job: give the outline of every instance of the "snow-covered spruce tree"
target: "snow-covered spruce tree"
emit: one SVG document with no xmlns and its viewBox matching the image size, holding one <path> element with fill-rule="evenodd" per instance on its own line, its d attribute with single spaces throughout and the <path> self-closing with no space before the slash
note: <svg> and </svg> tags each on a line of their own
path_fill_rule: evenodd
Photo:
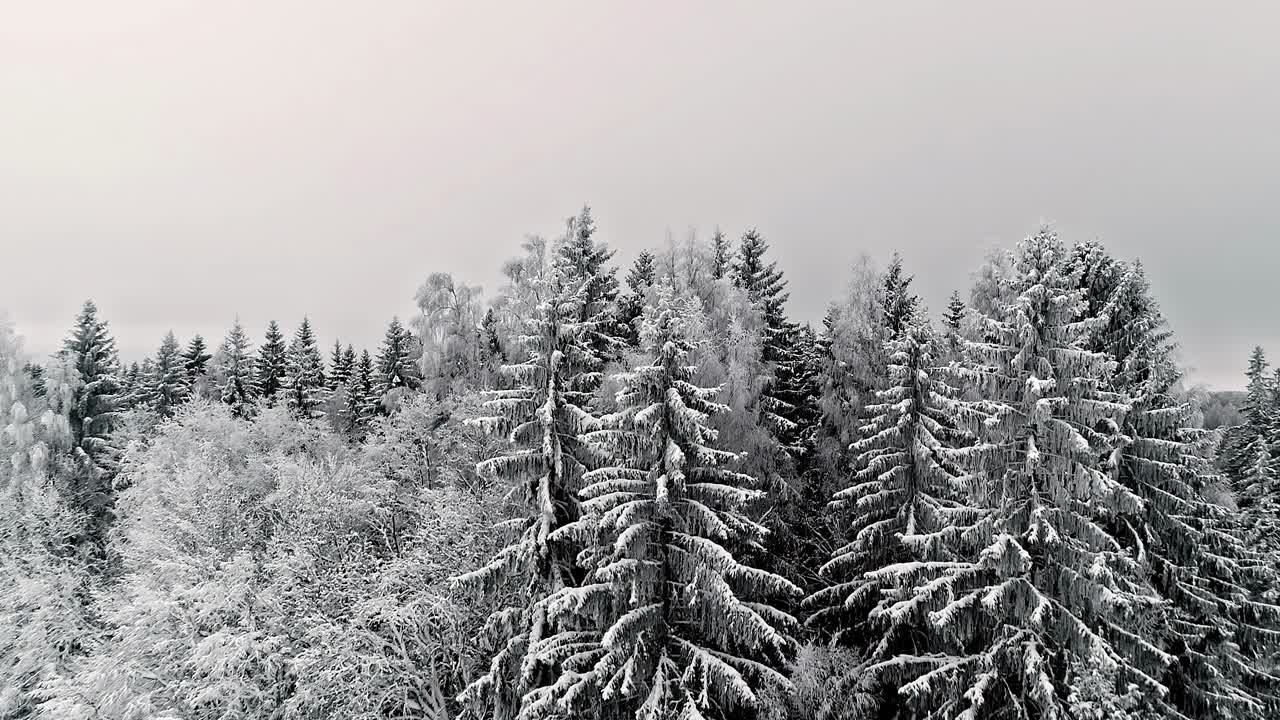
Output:
<svg viewBox="0 0 1280 720">
<path fill-rule="evenodd" d="M 332 393 L 345 386 L 351 370 L 350 366 L 344 364 L 345 353 L 340 341 L 336 340 L 330 353 L 329 364 L 330 370 L 326 378 L 326 389 Z"/>
<path fill-rule="evenodd" d="M 283 387 L 287 371 L 287 352 L 284 336 L 276 322 L 272 320 L 268 325 L 263 343 L 258 352 L 255 369 L 255 388 L 258 396 L 270 405 Z"/>
<path fill-rule="evenodd" d="M 895 252 L 883 279 L 882 302 L 884 315 L 883 322 L 888 338 L 893 339 L 900 337 L 910 327 L 916 323 L 916 316 L 919 297 L 910 292 L 910 286 L 914 278 L 905 274 L 901 256 Z"/>
<path fill-rule="evenodd" d="M 622 335 L 633 349 L 639 345 L 638 323 L 642 315 L 647 296 L 655 281 L 655 256 L 647 249 L 640 252 L 630 269 L 626 278 L 628 293 L 619 300 L 619 322 Z"/>
<path fill-rule="evenodd" d="M 396 317 L 390 322 L 376 361 L 376 382 L 379 399 L 379 410 L 387 414 L 394 406 L 399 395 L 417 389 L 420 385 L 420 374 L 414 354 L 412 334 Z"/>
<path fill-rule="evenodd" d="M 358 357 L 352 345 L 348 344 L 344 350 L 342 360 L 339 367 L 345 382 L 349 382 L 350 379 L 355 370 Z"/>
<path fill-rule="evenodd" d="M 1230 535 L 1224 509 L 1206 500 L 1206 485 L 1219 482 L 1205 471 L 1209 463 L 1200 450 L 1205 435 L 1190 427 L 1192 410 L 1175 392 L 1181 375 L 1173 359 L 1175 348 L 1170 330 L 1150 290 L 1141 264 L 1116 261 L 1096 242 L 1074 247 L 1070 262 L 1089 303 L 1088 315 L 1098 318 L 1088 343 L 1091 350 L 1108 354 L 1118 362 L 1111 385 L 1128 397 L 1131 408 L 1120 427 L 1128 441 L 1117 450 L 1118 481 L 1143 501 L 1141 514 L 1115 517 L 1109 528 L 1129 551 L 1149 565 L 1152 585 L 1168 603 L 1168 609 L 1148 635 L 1176 659 L 1160 678 L 1170 690 L 1170 702 L 1188 717 L 1248 717 L 1266 704 L 1251 688 L 1259 687 L 1257 672 L 1248 658 L 1261 650 L 1257 642 L 1280 617 L 1280 610 L 1257 601 L 1247 588 L 1258 580 L 1248 551 Z M 1247 640 L 1243 655 L 1237 636 Z"/>
<path fill-rule="evenodd" d="M 230 406 L 234 417 L 245 418 L 252 414 L 256 391 L 249 341 L 242 325 L 237 317 L 228 334 L 223 341 L 218 352 L 218 360 L 220 367 L 221 386 L 219 390 L 219 396 L 222 402 Z"/>
<path fill-rule="evenodd" d="M 308 318 L 304 317 L 286 353 L 286 375 L 281 389 L 284 395 L 285 406 L 299 418 L 314 418 L 320 416 L 324 395 L 325 377 L 322 360 Z"/>
<path fill-rule="evenodd" d="M 1259 487 L 1270 484 L 1278 474 L 1277 462 L 1273 453 L 1278 409 L 1273 402 L 1274 393 L 1265 352 L 1262 347 L 1255 347 L 1251 355 L 1246 377 L 1248 381 L 1241 411 L 1243 423 L 1230 431 L 1224 444 L 1222 464 L 1237 493 L 1246 493 L 1250 486 Z"/>
<path fill-rule="evenodd" d="M 84 508 L 101 507 L 111 478 L 118 469 L 119 449 L 112 446 L 109 436 L 117 421 L 121 402 L 121 387 L 118 358 L 114 341 L 106 321 L 99 319 L 96 306 L 92 301 L 86 301 L 71 333 L 64 343 L 63 352 L 72 355 L 81 380 L 69 417 L 77 455 L 86 466 L 88 476 L 75 493 Z"/>
<path fill-rule="evenodd" d="M 353 362 L 352 369 L 345 387 L 344 404 L 342 411 L 342 428 L 349 437 L 360 439 L 368 428 L 370 420 L 375 416 L 378 403 L 377 385 L 374 376 L 373 360 L 367 350 L 363 350 L 358 359 Z"/>
<path fill-rule="evenodd" d="M 806 603 L 815 610 L 807 624 L 829 634 L 834 643 L 863 651 L 862 661 L 831 680 L 837 693 L 853 695 L 863 718 L 884 717 L 901 704 L 897 695 L 900 678 L 918 668 L 929 669 L 933 658 L 914 658 L 924 647 L 935 653 L 958 649 L 948 642 L 940 645 L 927 629 L 929 612 L 941 608 L 941 599 L 915 590 L 958 566 L 957 540 L 964 529 L 973 526 L 986 511 L 972 505 L 968 480 L 958 463 L 965 455 L 982 449 L 960 450 L 967 443 L 958 427 L 987 417 L 982 402 L 965 402 L 934 359 L 936 339 L 929 328 L 916 322 L 902 326 L 896 338 L 885 341 L 889 381 L 864 410 L 867 420 L 851 449 L 858 470 L 851 485 L 836 494 L 830 506 L 847 519 L 850 541 L 836 549 L 820 572 L 833 584 L 810 597 Z"/>
<path fill-rule="evenodd" d="M 572 402 L 585 409 L 590 407 L 593 395 L 603 380 L 603 372 L 606 362 L 618 356 L 625 342 L 619 335 L 623 330 L 619 327 L 617 302 L 618 285 L 614 268 L 606 265 L 615 253 L 607 245 L 594 239 L 596 229 L 589 207 L 584 206 L 579 215 L 568 220 L 566 234 L 553 245 L 554 260 L 567 286 L 577 288 L 576 315 L 569 319 L 581 329 L 582 341 L 591 352 L 581 359 L 588 364 L 571 377 L 564 390 Z"/>
<path fill-rule="evenodd" d="M 182 353 L 186 373 L 191 394 L 206 398 L 208 382 L 207 375 L 209 361 L 213 358 L 202 335 L 196 334 L 189 343 L 186 351 Z"/>
<path fill-rule="evenodd" d="M 190 397 L 190 377 L 188 373 L 186 360 L 183 355 L 181 347 L 172 331 L 168 331 L 156 353 L 147 382 L 147 405 L 162 417 L 171 417 L 178 406 Z"/>
<path fill-rule="evenodd" d="M 781 447 L 792 453 L 800 452 L 795 442 L 800 428 L 793 416 L 797 409 L 788 399 L 796 388 L 788 386 L 793 366 L 797 359 L 794 347 L 795 325 L 786 319 L 784 305 L 789 296 L 785 289 L 787 284 L 775 261 L 766 261 L 764 256 L 770 246 L 757 231 L 753 229 L 744 234 L 731 269 L 731 276 L 735 286 L 747 292 L 752 301 L 760 307 L 765 321 L 762 358 L 773 370 L 773 377 L 766 385 L 759 399 L 762 420 L 778 440 Z"/>
<path fill-rule="evenodd" d="M 946 600 L 928 616 L 933 647 L 959 646 L 961 652 L 916 657 L 932 664 L 925 672 L 905 674 L 900 693 L 910 708 L 961 718 L 1067 717 L 1071 668 L 1085 665 L 1116 676 L 1118 684 L 1136 684 L 1151 704 L 1168 713 L 1167 688 L 1144 669 L 1174 660 L 1146 639 L 1143 632 L 1159 609 L 1160 601 L 1143 581 L 1141 566 L 1106 529 L 1114 518 L 1142 513 L 1142 501 L 1115 479 L 1112 456 L 1119 443 L 1118 420 L 1128 409 L 1122 398 L 1104 390 L 1115 362 L 1086 347 L 1094 322 L 1083 318 L 1087 304 L 1075 278 L 1066 269 L 1064 248 L 1047 228 L 1020 243 L 1010 259 L 1011 272 L 998 277 L 1000 301 L 976 318 L 982 336 L 993 341 L 969 344 L 964 377 L 994 405 L 993 417 L 973 427 L 981 441 L 965 460 L 976 499 L 989 511 L 962 536 L 963 561 L 915 590 L 921 601 Z"/>
<path fill-rule="evenodd" d="M 717 434 L 708 421 L 711 414 L 728 410 L 713 401 L 719 390 L 693 384 L 694 368 L 687 364 L 700 311 L 696 300 L 677 300 L 670 285 L 663 283 L 642 324 L 643 348 L 652 361 L 620 376 L 619 412 L 609 418 L 611 427 L 591 434 L 590 439 L 613 456 L 610 464 L 587 474 L 588 485 L 581 493 L 590 514 L 550 535 L 590 545 L 582 554 L 595 567 L 581 587 L 566 587 L 543 603 L 554 623 L 567 630 L 531 644 L 529 654 L 563 668 L 554 685 L 533 690 L 527 701 L 527 717 L 579 717 L 582 712 L 596 718 L 755 718 L 769 697 L 777 698 L 790 684 L 778 670 L 792 648 L 792 618 L 769 604 L 771 599 L 800 593 L 789 580 L 739 563 L 734 554 L 766 532 L 741 511 L 758 492 L 746 487 L 754 481 L 727 468 L 736 456 L 712 447 Z"/>
<path fill-rule="evenodd" d="M 958 291 L 953 291 L 949 299 L 947 308 L 943 318 L 943 324 L 946 331 L 951 334 L 959 335 L 965 315 L 967 306 L 961 297 Z"/>
<path fill-rule="evenodd" d="M 536 304 L 521 338 L 526 360 L 502 367 L 511 388 L 491 391 L 484 407 L 494 414 L 479 421 L 492 432 L 505 433 L 517 448 L 480 463 L 476 470 L 483 476 L 499 478 L 513 486 L 512 497 L 527 510 L 503 525 L 515 537 L 488 565 L 457 578 L 459 584 L 491 595 L 508 583 L 519 585 L 525 604 L 498 609 L 487 622 L 484 635 L 495 649 L 488 671 L 466 689 L 460 698 L 479 714 L 505 720 L 521 714 L 526 695 L 552 682 L 562 673 L 554 657 L 529 653 L 530 649 L 559 631 L 548 615 L 544 600 L 561 589 L 577 585 L 584 572 L 574 563 L 579 547 L 556 532 L 580 518 L 578 493 L 585 473 L 597 460 L 582 436 L 598 425 L 591 415 L 571 401 L 567 390 L 579 375 L 601 365 L 588 339 L 588 328 L 581 321 L 586 283 L 569 281 L 576 274 L 562 253 L 551 253 L 551 267 L 529 278 L 521 293 Z"/>
<path fill-rule="evenodd" d="M 729 240 L 725 234 L 717 227 L 713 234 L 711 242 L 711 274 L 713 279 L 719 280 L 725 277 L 730 272 L 732 251 Z"/>
</svg>

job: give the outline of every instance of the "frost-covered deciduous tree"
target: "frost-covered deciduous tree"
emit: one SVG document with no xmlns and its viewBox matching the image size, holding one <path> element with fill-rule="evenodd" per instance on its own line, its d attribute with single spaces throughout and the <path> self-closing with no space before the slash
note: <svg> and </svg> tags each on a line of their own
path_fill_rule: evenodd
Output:
<svg viewBox="0 0 1280 720">
<path fill-rule="evenodd" d="M 559 717 L 585 712 L 600 718 L 704 718 L 755 717 L 767 710 L 768 690 L 791 686 L 779 670 L 792 649 L 792 618 L 769 603 L 800 591 L 787 579 L 740 563 L 735 553 L 759 541 L 765 530 L 742 511 L 759 492 L 748 488 L 752 481 L 728 468 L 736 456 L 713 447 L 716 437 L 708 416 L 728 409 L 714 402 L 718 388 L 699 387 L 691 382 L 689 325 L 699 321 L 696 301 L 676 299 L 670 285 L 663 285 L 642 326 L 643 347 L 651 361 L 622 376 L 618 413 L 610 418 L 611 428 L 593 433 L 590 438 L 611 453 L 611 464 L 588 473 L 582 495 L 588 515 L 554 534 L 593 544 L 582 553 L 595 565 L 582 587 L 566 587 L 543 603 L 561 631 L 531 644 L 530 655 L 563 668 L 555 684 L 534 690 L 528 700 L 527 717 Z"/>
<path fill-rule="evenodd" d="M 0 314 L 0 718 L 28 717 L 35 712 L 43 687 L 64 674 L 81 654 L 96 647 L 96 628 L 86 603 L 93 581 L 82 543 L 90 518 L 68 505 L 60 489 L 82 469 L 70 453 L 75 446 L 70 417 L 81 380 L 73 357 L 65 355 L 52 357 L 44 374 L 45 387 L 37 394 L 30 375 L 23 366 L 21 341 L 5 317 Z"/>
<path fill-rule="evenodd" d="M 415 299 L 420 312 L 414 323 L 423 348 L 419 370 L 428 388 L 438 399 L 462 391 L 468 387 L 480 387 L 485 380 L 482 328 L 483 317 L 482 294 L 479 287 L 456 281 L 449 273 L 431 273 L 417 292 Z"/>
</svg>

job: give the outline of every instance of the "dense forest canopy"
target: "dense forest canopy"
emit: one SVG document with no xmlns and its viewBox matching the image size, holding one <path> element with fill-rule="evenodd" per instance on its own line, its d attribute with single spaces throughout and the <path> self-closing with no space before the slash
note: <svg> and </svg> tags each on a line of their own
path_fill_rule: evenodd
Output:
<svg viewBox="0 0 1280 720">
<path fill-rule="evenodd" d="M 893 718 L 1277 718 L 1280 706 L 1280 378 L 1260 347 L 1248 361 L 1245 393 L 1215 396 L 1184 385 L 1173 338 L 1139 260 L 1114 257 L 1099 243 L 1066 244 L 1048 227 L 975 263 L 974 282 L 942 308 L 925 308 L 903 257 L 859 261 L 817 328 L 787 317 L 787 279 L 759 230 L 648 250 L 622 269 L 586 207 L 554 239 L 528 238 L 502 267 L 506 283 L 491 297 L 447 272 L 431 272 L 414 295 L 417 316 L 391 319 L 379 347 L 320 346 L 309 318 L 253 330 L 234 320 L 224 338 L 164 336 L 145 361 L 121 364 L 108 321 L 87 301 L 57 354 L 31 360 L 10 323 L 0 332 L 0 718 L 198 720 L 646 718 L 691 720 Z"/>
</svg>

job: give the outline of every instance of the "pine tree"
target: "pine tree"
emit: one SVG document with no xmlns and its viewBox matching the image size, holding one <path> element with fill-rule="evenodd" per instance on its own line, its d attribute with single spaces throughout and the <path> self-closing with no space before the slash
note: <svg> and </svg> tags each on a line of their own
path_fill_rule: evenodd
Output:
<svg viewBox="0 0 1280 720">
<path fill-rule="evenodd" d="M 1111 518 L 1141 513 L 1142 501 L 1115 479 L 1109 459 L 1120 442 L 1117 421 L 1129 408 L 1105 387 L 1115 362 L 1085 347 L 1094 324 L 1083 317 L 1088 304 L 1075 276 L 1065 269 L 1065 252 L 1054 233 L 1044 230 L 1019 244 L 1001 295 L 1012 299 L 979 318 L 983 331 L 993 342 L 971 343 L 965 376 L 993 402 L 993 419 L 972 426 L 982 442 L 965 458 L 977 499 L 988 512 L 962 537 L 961 562 L 914 591 L 920 603 L 942 598 L 942 607 L 929 613 L 929 630 L 935 647 L 959 646 L 963 652 L 931 656 L 923 674 L 917 657 L 900 692 L 909 705 L 948 717 L 1066 717 L 1070 685 L 1083 667 L 1116 674 L 1117 682 L 1136 684 L 1149 701 L 1167 713 L 1166 688 L 1142 668 L 1166 665 L 1174 659 L 1135 631 L 1158 614 L 1159 600 L 1144 583 L 1139 564 L 1105 528 Z"/>
<path fill-rule="evenodd" d="M 165 336 L 156 354 L 147 383 L 147 398 L 149 406 L 162 417 L 172 417 L 177 407 L 189 399 L 191 388 L 187 360 L 173 332 L 169 331 Z"/>
<path fill-rule="evenodd" d="M 960 393 L 934 361 L 935 341 L 929 329 L 917 323 L 904 326 L 899 335 L 884 342 L 889 362 L 887 384 L 864 410 L 867 420 L 852 448 L 859 469 L 852 484 L 836 494 L 830 506 L 848 519 L 850 541 L 835 550 L 820 572 L 833 583 L 806 601 L 816 611 L 807 622 L 831 634 L 833 641 L 863 651 L 862 664 L 846 668 L 833 691 L 851 694 L 865 717 L 885 717 L 900 705 L 897 679 L 916 663 L 926 666 L 933 660 L 912 658 L 920 647 L 939 651 L 956 648 L 934 643 L 927 630 L 929 612 L 940 608 L 939 600 L 917 596 L 912 590 L 938 578 L 959 560 L 955 539 L 982 516 L 982 511 L 971 503 L 967 479 L 960 467 L 966 438 L 956 429 L 965 422 L 987 418 L 983 404 L 959 400 Z"/>
<path fill-rule="evenodd" d="M 281 390 L 285 393 L 285 405 L 300 418 L 316 418 L 322 415 L 321 405 L 324 399 L 325 376 L 322 360 L 308 318 L 304 317 L 286 353 L 287 370 Z"/>
<path fill-rule="evenodd" d="M 741 718 L 761 716 L 768 707 L 766 689 L 791 687 L 780 671 L 793 645 L 790 632 L 794 619 L 770 605 L 768 600 L 800 593 L 787 579 L 740 563 L 734 554 L 745 545 L 758 542 L 766 530 L 746 516 L 742 508 L 760 493 L 746 488 L 755 481 L 725 468 L 737 458 L 713 447 L 716 435 L 708 416 L 729 410 L 713 401 L 719 390 L 693 384 L 695 369 L 686 364 L 692 346 L 687 330 L 698 311 L 697 301 L 677 301 L 670 285 L 663 284 L 653 311 L 646 313 L 641 337 L 652 362 L 620 376 L 619 413 L 611 419 L 617 428 L 594 433 L 591 440 L 611 449 L 614 463 L 589 473 L 582 495 L 590 514 L 559 533 L 595 545 L 583 553 L 598 563 L 582 586 L 564 588 L 545 603 L 553 620 L 570 629 L 532 644 L 530 652 L 564 668 L 554 685 L 535 690 L 528 699 L 530 717 L 583 713 L 602 718 Z"/>
<path fill-rule="evenodd" d="M 730 242 L 724 233 L 717 227 L 712 238 L 712 275 L 715 280 L 719 280 L 725 277 L 730 270 L 732 252 Z"/>
<path fill-rule="evenodd" d="M 284 336 L 275 320 L 271 320 L 268 325 L 263 343 L 259 350 L 256 366 L 255 386 L 257 395 L 270 404 L 284 386 L 287 370 L 287 353 Z"/>
<path fill-rule="evenodd" d="M 623 335 L 630 346 L 636 347 L 639 343 L 638 323 L 642 315 L 648 293 L 655 283 L 655 257 L 649 250 L 642 250 L 634 262 L 625 280 L 630 292 L 619 301 L 619 321 Z"/>
<path fill-rule="evenodd" d="M 410 332 L 395 316 L 388 326 L 377 360 L 377 386 L 379 398 L 379 409 L 384 412 L 389 412 L 394 402 L 394 398 L 388 397 L 393 393 L 401 393 L 418 389 L 421 383 L 419 371 L 413 356 L 413 340 Z"/>
<path fill-rule="evenodd" d="M 577 273 L 563 254 L 553 254 L 551 266 L 540 276 L 530 280 L 529 292 L 540 301 L 533 315 L 526 319 L 522 342 L 526 360 L 501 368 L 511 382 L 510 389 L 492 391 L 485 407 L 495 414 L 480 421 L 489 431 L 505 433 L 518 448 L 480 463 L 476 468 L 482 475 L 495 476 L 510 484 L 528 511 L 506 524 L 516 538 L 484 567 L 458 578 L 459 584 L 492 594 L 506 583 L 518 584 L 526 604 L 500 609 L 490 617 L 484 633 L 497 647 L 487 673 L 467 687 L 462 697 L 483 715 L 486 706 L 496 718 L 513 718 L 530 692 L 551 682 L 560 674 L 556 664 L 528 652 L 558 630 L 547 616 L 544 600 L 560 589 L 576 585 L 582 576 L 575 562 L 577 547 L 557 532 L 580 517 L 578 494 L 584 474 L 596 460 L 582 435 L 596 427 L 595 419 L 570 399 L 569 390 L 578 375 L 600 365 L 593 352 L 588 325 L 581 322 L 585 283 L 571 281 Z"/>
<path fill-rule="evenodd" d="M 110 480 L 118 469 L 120 450 L 112 445 L 110 435 L 117 422 L 122 402 L 118 355 L 107 322 L 98 318 L 96 305 L 91 301 L 86 301 L 69 338 L 64 343 L 64 353 L 72 354 L 81 382 L 69 417 L 77 455 L 87 468 L 90 477 L 74 490 L 74 504 L 96 513 L 104 509 L 109 499 L 108 491 Z"/>
<path fill-rule="evenodd" d="M 231 407 L 233 415 L 240 418 L 249 417 L 253 411 L 253 403 L 256 396 L 253 367 L 249 340 L 238 317 L 221 345 L 218 353 L 220 366 L 221 385 L 219 394 L 221 401 Z"/>
</svg>

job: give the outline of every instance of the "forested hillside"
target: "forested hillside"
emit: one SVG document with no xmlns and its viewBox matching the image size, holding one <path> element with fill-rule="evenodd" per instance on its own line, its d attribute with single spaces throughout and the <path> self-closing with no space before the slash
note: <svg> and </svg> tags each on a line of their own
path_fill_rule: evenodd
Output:
<svg viewBox="0 0 1280 720">
<path fill-rule="evenodd" d="M 1256 350 L 1238 408 L 1184 385 L 1173 337 L 1139 260 L 1112 256 L 1100 243 L 1064 244 L 1049 227 L 974 264 L 973 282 L 942 308 L 925 308 L 904 258 L 859 262 L 817 328 L 787 317 L 787 279 L 760 231 L 650 249 L 622 268 L 585 207 L 554 240 L 528 239 L 502 267 L 506 283 L 491 295 L 445 272 L 430 273 L 414 296 L 416 316 L 390 319 L 380 347 L 321 346 L 307 317 L 246 329 L 233 315 L 223 339 L 167 333 L 145 362 L 121 364 L 107 319 L 87 301 L 57 354 L 31 361 L 11 323 L 0 330 L 0 718 L 68 720 L 406 720 L 414 718 L 760 720 L 1280 718 L 1280 376 Z"/>
</svg>

